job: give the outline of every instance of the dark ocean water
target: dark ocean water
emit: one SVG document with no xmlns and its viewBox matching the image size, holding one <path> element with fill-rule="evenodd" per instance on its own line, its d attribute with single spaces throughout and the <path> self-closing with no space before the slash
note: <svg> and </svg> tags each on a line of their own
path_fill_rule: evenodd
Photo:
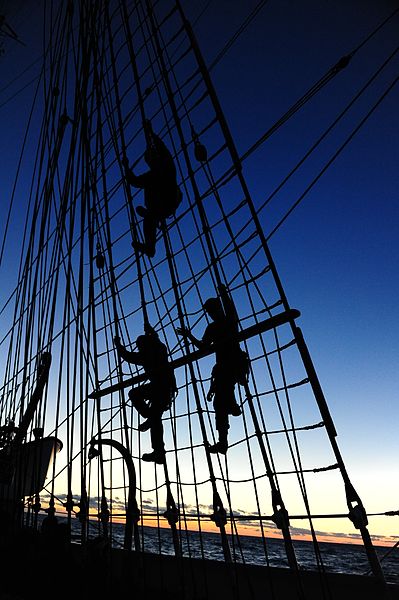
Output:
<svg viewBox="0 0 399 600">
<path fill-rule="evenodd" d="M 230 547 L 234 560 L 241 563 L 282 567 L 288 567 L 283 541 L 268 538 L 266 544 L 268 563 L 265 554 L 264 544 L 261 538 L 252 536 L 240 536 L 239 545 L 229 537 Z M 369 570 L 369 564 L 363 547 L 358 545 L 330 543 L 321 542 L 319 545 L 325 570 L 329 572 L 360 574 L 366 574 Z M 182 551 L 184 556 L 224 561 L 219 535 L 214 533 L 201 533 L 184 531 L 180 537 Z M 141 531 L 142 546 L 145 552 L 174 555 L 172 535 L 170 530 L 145 527 Z M 387 581 L 394 583 L 399 583 L 399 549 L 397 548 L 384 558 L 390 549 L 386 547 L 376 547 Z M 301 569 L 308 570 L 318 569 L 312 543 L 304 541 L 294 541 L 295 550 Z M 113 545 L 122 548 L 124 535 L 124 526 L 119 524 L 113 524 L 111 530 Z M 98 527 L 93 524 L 89 529 L 89 536 L 95 537 L 98 533 Z M 77 520 L 73 523 L 79 524 Z"/>
</svg>

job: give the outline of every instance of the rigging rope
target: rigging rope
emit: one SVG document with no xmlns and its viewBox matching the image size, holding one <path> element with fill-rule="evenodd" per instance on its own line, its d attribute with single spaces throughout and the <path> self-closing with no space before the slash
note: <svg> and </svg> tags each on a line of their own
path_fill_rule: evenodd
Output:
<svg viewBox="0 0 399 600">
<path fill-rule="evenodd" d="M 316 176 L 306 188 L 304 191 L 285 214 L 279 221 L 268 235 L 266 239 L 269 240 L 276 232 L 307 195 L 322 176 L 335 161 L 364 125 L 387 96 L 392 90 L 398 82 L 399 77 L 396 77 L 390 85 L 386 89 L 361 120 L 358 124 L 347 137 L 344 142 L 340 145 L 338 149 L 326 163 Z"/>
<path fill-rule="evenodd" d="M 178 360 L 190 350 L 172 337 L 177 325 L 183 326 L 188 316 L 198 328 L 204 326 L 205 316 L 197 307 L 223 281 L 239 304 L 249 329 L 260 322 L 264 313 L 271 319 L 289 306 L 280 286 L 264 240 L 259 238 L 259 222 L 253 218 L 254 209 L 240 170 L 240 162 L 210 82 L 206 80 L 206 92 L 191 102 L 183 94 L 179 80 L 185 78 L 194 61 L 191 49 L 181 55 L 191 60 L 183 75 L 172 61 L 173 45 L 186 32 L 173 8 L 158 22 L 150 2 L 138 3 L 129 15 L 125 1 L 121 0 L 112 16 L 104 3 L 88 7 L 77 39 L 71 25 L 67 33 L 55 29 L 49 69 L 44 76 L 47 101 L 36 179 L 32 179 L 32 231 L 18 279 L 13 326 L 7 339 L 11 339 L 1 406 L 21 411 L 31 392 L 36 354 L 47 343 L 61 355 L 54 379 L 55 434 L 66 432 L 66 462 L 53 465 L 50 489 L 50 510 L 62 499 L 57 487 L 65 472 L 67 481 L 66 511 L 69 525 L 76 510 L 75 475 L 81 477 L 80 513 L 83 540 L 90 536 L 89 517 L 96 515 L 88 506 L 97 501 L 98 530 L 115 538 L 107 523 L 108 501 L 114 517 L 125 515 L 114 494 L 123 494 L 126 508 L 127 478 L 123 460 L 112 453 L 100 457 L 97 468 L 88 462 L 87 449 L 92 439 L 125 439 L 131 456 L 138 462 L 138 491 L 142 526 L 154 517 L 159 528 L 168 519 L 176 554 L 186 552 L 183 540 L 189 545 L 189 521 L 197 524 L 201 557 L 206 557 L 204 530 L 209 515 L 203 505 L 209 488 L 213 496 L 213 519 L 219 527 L 226 560 L 246 560 L 239 525 L 246 517 L 259 522 L 265 561 L 269 565 L 267 520 L 288 526 L 278 476 L 294 481 L 306 513 L 292 518 L 307 518 L 320 573 L 324 571 L 312 520 L 305 477 L 308 472 L 326 478 L 330 470 L 342 469 L 343 461 L 328 465 L 305 461 L 297 437 L 299 431 L 308 437 L 334 427 L 325 412 L 304 422 L 295 411 L 297 398 L 308 403 L 313 380 L 306 371 L 290 378 L 287 370 L 297 349 L 299 332 L 287 326 L 274 332 L 260 332 L 246 341 L 252 360 L 251 387 L 239 392 L 243 414 L 230 445 L 229 461 L 210 458 L 206 440 L 214 438 L 214 411 L 202 407 L 209 381 L 206 358 L 179 365 L 179 400 L 163 421 L 168 425 L 167 458 L 163 471 L 141 467 L 141 440 L 135 412 L 125 405 L 123 394 L 100 404 L 99 398 L 90 407 L 89 386 L 97 390 L 105 383 L 125 385 L 124 374 L 113 347 L 113 331 L 128 337 L 143 310 L 166 342 L 170 358 Z M 128 190 L 121 185 L 121 154 L 141 156 L 140 133 L 147 114 L 167 136 L 185 193 L 185 208 L 162 228 L 165 250 L 152 262 L 140 256 L 124 258 L 127 242 L 137 224 Z M 255 515 L 236 515 L 235 487 L 248 484 Z M 68 121 L 62 147 L 57 136 L 59 119 L 72 101 L 72 80 L 78 82 L 72 121 Z M 209 157 L 194 169 L 190 152 L 196 148 L 193 132 L 202 141 L 213 140 Z M 233 161 L 235 170 L 231 185 L 222 190 L 217 174 Z M 36 426 L 50 421 L 48 400 L 44 397 L 34 421 Z M 268 516 L 263 488 L 271 480 L 274 513 Z M 145 548 L 146 533 L 135 526 L 135 549 Z M 128 64 L 134 71 L 134 86 L 119 72 Z M 97 277 L 94 272 L 96 241 L 103 263 Z M 58 101 L 51 96 L 54 84 L 65 79 Z M 288 533 L 285 540 L 291 563 L 295 562 Z M 197 51 L 194 69 L 200 73 L 204 65 Z M 29 506 L 29 513 L 40 510 L 38 497 Z M 171 36 L 166 44 L 162 31 L 167 22 Z M 246 471 L 231 457 L 246 458 Z M 132 32 L 128 19 L 138 19 L 139 26 Z M 158 549 L 163 552 L 162 532 L 158 529 Z M 141 382 L 142 372 L 134 370 L 134 383 Z M 329 591 L 322 578 L 320 588 L 325 598 Z M 139 94 L 136 113 L 130 97 Z M 148 82 L 152 93 L 140 94 Z M 287 457 L 281 461 L 279 451 L 283 447 Z M 65 51 L 65 43 L 71 43 L 71 52 Z M 150 499 L 154 510 L 145 510 Z M 257 264 L 263 251 L 262 268 Z M 144 40 L 138 52 L 140 34 Z M 73 67 L 66 67 L 72 55 Z"/>
</svg>

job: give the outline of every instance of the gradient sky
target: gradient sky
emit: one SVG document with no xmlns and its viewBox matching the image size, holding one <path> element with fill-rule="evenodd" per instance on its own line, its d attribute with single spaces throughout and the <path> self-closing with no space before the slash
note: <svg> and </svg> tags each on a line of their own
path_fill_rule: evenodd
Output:
<svg viewBox="0 0 399 600">
<path fill-rule="evenodd" d="M 283 226 L 271 239 L 270 246 L 291 305 L 302 311 L 301 324 L 338 431 L 338 441 L 353 481 L 369 511 L 397 509 L 399 500 L 398 435 L 399 415 L 398 388 L 399 329 L 396 312 L 399 289 L 399 192 L 399 119 L 398 114 L 399 88 L 395 87 L 352 142 Z M 270 1 L 212 74 L 239 150 L 243 152 L 342 56 L 354 49 L 398 6 L 398 2 L 274 2 Z M 295 117 L 282 128 L 249 159 L 244 170 L 256 202 L 268 195 L 396 46 L 399 19 L 398 15 L 388 26 L 355 55 L 345 72 L 339 75 Z M 397 56 L 391 66 L 330 141 L 288 189 L 276 197 L 262 216 L 265 232 L 272 231 L 281 210 L 286 210 L 317 173 L 319 168 L 399 73 L 399 61 Z M 214 56 L 204 41 L 219 36 L 219 30 L 234 32 L 242 20 L 244 9 L 241 3 L 217 2 L 208 9 L 214 16 L 211 31 L 205 18 L 198 23 L 197 30 L 208 61 Z M 399 533 L 396 517 L 388 522 L 394 535 Z"/>
<path fill-rule="evenodd" d="M 337 428 L 339 444 L 351 478 L 369 512 L 399 509 L 398 427 L 399 423 L 398 378 L 399 330 L 395 308 L 399 294 L 398 271 L 399 210 L 398 205 L 399 87 L 395 87 L 345 150 L 269 243 L 290 303 L 302 313 L 300 321 Z M 399 4 L 392 1 L 307 0 L 296 3 L 284 0 L 270 0 L 211 74 L 240 153 L 244 152 L 265 131 L 342 56 L 355 49 Z M 355 55 L 348 67 L 246 161 L 244 172 L 257 206 L 267 197 L 364 83 L 396 47 L 399 15 Z M 10 80 L 41 55 L 40 39 L 33 38 L 31 18 L 39 18 L 41 2 L 21 3 L 16 12 L 10 3 L 3 3 L 26 47 L 8 41 L 0 61 L 1 176 L 3 192 L 0 215 L 4 223 L 8 197 L 27 119 L 33 83 L 10 101 L 6 101 L 38 73 L 37 65 L 5 89 Z M 260 215 L 266 235 L 296 199 L 399 72 L 399 55 L 391 64 L 314 157 Z M 258 2 L 214 0 L 194 28 L 208 64 Z M 399 536 L 398 517 L 371 521 L 371 531 Z M 194 20 L 201 10 L 196 2 L 184 2 L 189 17 Z M 11 238 L 6 257 L 10 258 L 19 241 Z M 31 16 L 26 4 L 38 10 Z M 22 208 L 22 199 L 17 198 L 16 206 Z"/>
</svg>

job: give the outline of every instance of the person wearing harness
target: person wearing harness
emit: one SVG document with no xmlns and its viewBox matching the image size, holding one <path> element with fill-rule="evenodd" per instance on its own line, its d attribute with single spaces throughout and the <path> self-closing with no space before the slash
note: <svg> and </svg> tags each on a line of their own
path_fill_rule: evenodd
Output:
<svg viewBox="0 0 399 600">
<path fill-rule="evenodd" d="M 114 343 L 119 356 L 126 361 L 143 367 L 148 382 L 130 390 L 129 399 L 139 414 L 146 419 L 138 428 L 142 432 L 150 429 L 151 441 L 153 452 L 142 455 L 142 460 L 162 464 L 165 460 L 165 454 L 163 434 L 162 415 L 171 405 L 177 392 L 176 382 L 173 369 L 168 359 L 167 347 L 160 340 L 158 335 L 152 327 L 148 325 L 145 328 L 145 335 L 140 335 L 136 340 L 137 352 L 129 351 L 121 344 L 119 336 L 114 338 Z"/>
<path fill-rule="evenodd" d="M 145 126 L 148 143 L 144 156 L 145 161 L 149 167 L 148 171 L 140 175 L 135 175 L 131 169 L 125 164 L 126 179 L 131 186 L 144 190 L 144 206 L 138 206 L 136 210 L 143 219 L 143 225 L 144 243 L 137 242 L 133 244 L 136 249 L 152 258 L 155 254 L 156 238 L 157 229 L 165 219 L 174 215 L 182 199 L 182 194 L 177 184 L 176 177 L 176 168 L 171 154 L 162 140 L 152 130 L 151 123 L 147 120 Z"/>
<path fill-rule="evenodd" d="M 238 416 L 242 413 L 235 397 L 235 383 L 242 383 L 247 377 L 247 354 L 241 350 L 237 339 L 238 331 L 238 316 L 233 302 L 229 296 L 225 286 L 221 286 L 218 291 L 221 298 L 208 298 L 202 306 L 212 321 L 206 328 L 201 340 L 197 339 L 187 328 L 178 328 L 177 333 L 187 338 L 199 349 L 209 349 L 215 352 L 216 362 L 212 370 L 210 387 L 207 394 L 208 403 L 213 400 L 215 414 L 216 428 L 218 432 L 218 442 L 209 448 L 210 452 L 226 454 L 228 446 L 229 415 Z"/>
</svg>

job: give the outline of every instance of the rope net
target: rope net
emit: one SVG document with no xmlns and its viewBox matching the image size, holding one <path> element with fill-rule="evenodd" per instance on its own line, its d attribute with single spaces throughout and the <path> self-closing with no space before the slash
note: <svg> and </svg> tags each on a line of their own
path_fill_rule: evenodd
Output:
<svg viewBox="0 0 399 600">
<path fill-rule="evenodd" d="M 51 353 L 52 361 L 47 383 L 30 420 L 27 441 L 51 437 L 61 440 L 64 448 L 54 456 L 44 487 L 24 496 L 23 523 L 39 526 L 44 509 L 68 519 L 70 536 L 83 542 L 97 535 L 108 537 L 113 545 L 145 551 L 252 563 L 247 535 L 258 535 L 260 549 L 256 563 L 273 564 L 273 539 L 283 539 L 287 565 L 298 570 L 296 539 L 312 539 L 315 567 L 325 569 L 316 533 L 326 527 L 325 515 L 348 515 L 363 539 L 374 574 L 377 570 L 363 506 L 350 481 L 336 443 L 336 432 L 303 339 L 282 288 L 241 169 L 241 165 L 202 58 L 179 2 L 79 2 L 72 11 L 71 2 L 53 16 L 41 77 L 41 98 L 34 109 L 43 116 L 29 188 L 26 192 L 27 215 L 22 234 L 22 251 L 16 287 L 2 307 L 2 318 L 13 324 L 3 331 L 1 345 L 6 357 L 0 401 L 3 448 L 16 434 L 6 428 L 19 425 L 35 393 L 43 353 Z M 206 401 L 215 354 L 196 357 L 193 344 L 178 335 L 177 328 L 187 327 L 200 339 L 209 323 L 203 307 L 205 300 L 219 295 L 224 285 L 238 313 L 241 344 L 251 359 L 248 383 L 234 387 L 241 414 L 229 417 L 228 454 L 209 452 L 217 437 L 213 405 Z M 175 370 L 178 394 L 163 419 L 166 460 L 162 465 L 140 459 L 150 446 L 149 434 L 138 430 L 143 421 L 128 399 L 129 389 L 146 381 L 142 369 L 121 360 L 114 346 L 115 335 L 131 351 L 148 322 L 166 346 Z M 143 221 L 136 207 L 143 205 L 143 190 L 130 186 L 125 173 L 128 163 L 136 175 L 147 171 L 144 154 L 148 140 L 148 124 L 172 154 L 183 199 L 175 213 L 158 227 L 155 256 L 150 257 L 136 249 L 143 242 Z M 279 326 L 268 328 L 268 320 L 280 316 Z M 217 532 L 210 554 L 208 532 Z"/>
</svg>

